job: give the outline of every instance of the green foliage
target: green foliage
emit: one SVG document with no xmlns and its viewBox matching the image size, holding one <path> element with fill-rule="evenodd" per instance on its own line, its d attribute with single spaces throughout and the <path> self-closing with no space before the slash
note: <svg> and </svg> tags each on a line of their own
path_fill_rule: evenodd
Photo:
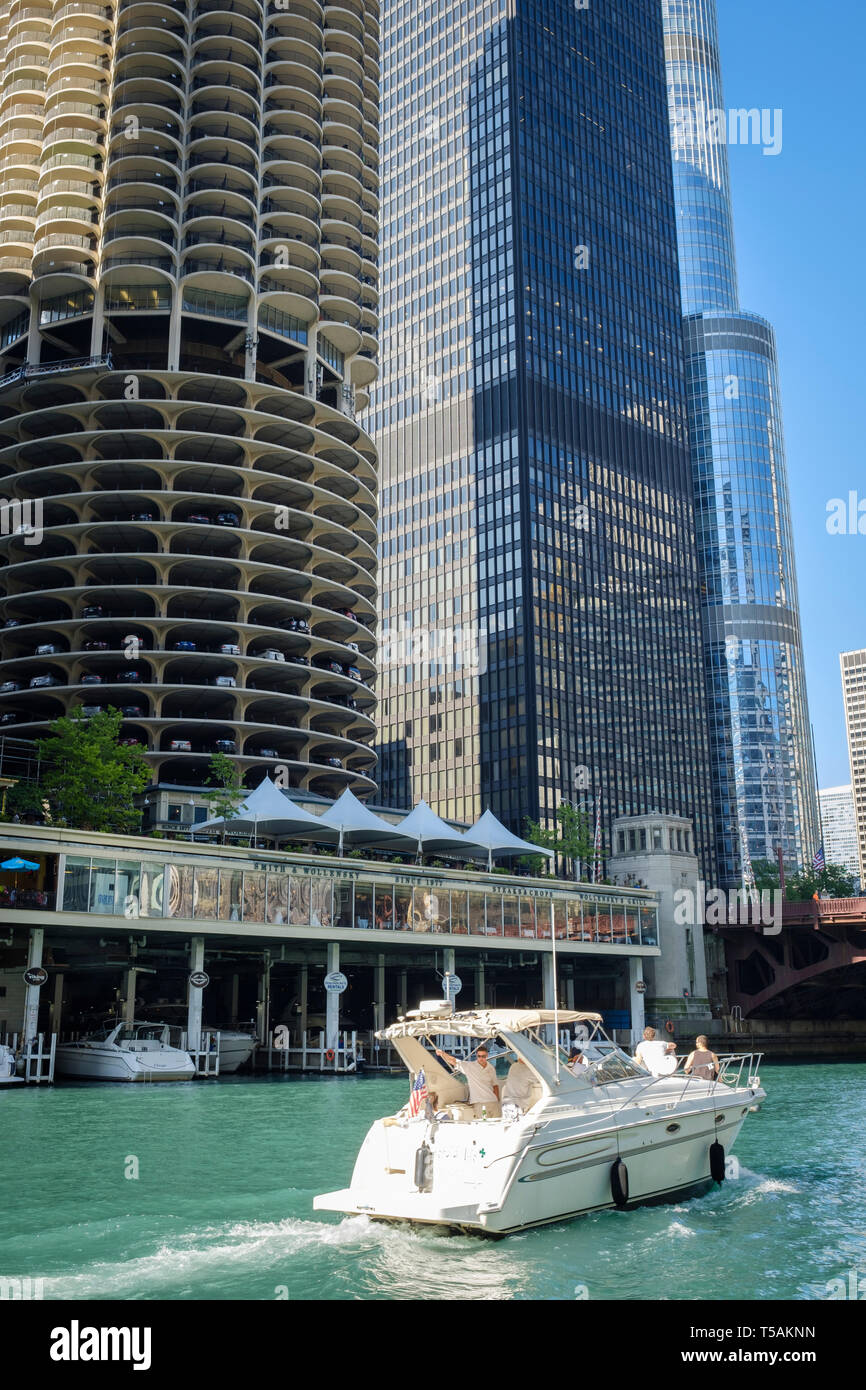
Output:
<svg viewBox="0 0 866 1390">
<path fill-rule="evenodd" d="M 247 794 L 247 790 L 242 784 L 237 766 L 229 756 L 218 752 L 213 755 L 209 761 L 207 784 L 215 789 L 207 794 L 210 810 L 210 819 L 219 819 L 228 820 L 234 817 Z M 222 826 L 222 839 L 225 840 L 225 826 Z"/>
<path fill-rule="evenodd" d="M 753 874 L 755 879 L 755 886 L 758 891 L 773 890 L 779 888 L 779 871 L 777 862 L 773 860 L 761 859 L 755 859 L 751 861 Z"/>
<path fill-rule="evenodd" d="M 103 832 L 132 833 L 140 827 L 141 811 L 133 806 L 133 798 L 144 790 L 150 779 L 149 767 L 139 747 L 121 747 L 119 740 L 122 717 L 117 709 L 110 707 L 89 719 L 78 709 L 54 721 L 47 736 L 35 742 L 42 762 L 38 800 L 47 805 L 47 813 L 52 824 Z"/>
<path fill-rule="evenodd" d="M 841 866 L 828 863 L 822 873 L 816 873 L 811 869 L 804 869 L 786 877 L 786 899 L 793 901 L 804 901 L 812 898 L 816 891 L 820 894 L 825 892 L 832 898 L 852 897 L 854 886 L 853 877 Z"/>
<path fill-rule="evenodd" d="M 576 865 L 581 861 L 589 861 L 593 855 L 594 843 L 589 817 L 585 812 L 567 804 L 561 804 L 556 811 L 557 826 L 553 829 L 548 829 L 531 820 L 527 820 L 526 838 L 532 843 L 554 850 L 557 856 L 570 860 Z M 547 856 L 528 855 L 521 858 L 520 863 L 528 865 L 536 873 L 548 867 Z"/>
</svg>

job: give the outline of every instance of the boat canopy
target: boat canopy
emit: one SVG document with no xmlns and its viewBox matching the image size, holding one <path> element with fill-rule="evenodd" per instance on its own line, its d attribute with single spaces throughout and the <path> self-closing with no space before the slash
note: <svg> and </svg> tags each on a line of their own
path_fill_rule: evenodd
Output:
<svg viewBox="0 0 866 1390">
<path fill-rule="evenodd" d="M 426 1016 L 405 1018 L 376 1034 L 381 1041 L 404 1037 L 431 1037 L 451 1035 L 479 1038 L 490 1038 L 502 1032 L 517 1033 L 544 1025 L 567 1024 L 577 1022 L 602 1023 L 602 1016 L 594 1012 L 567 1010 L 503 1010 L 492 1009 L 453 1014 L 432 1013 Z"/>
</svg>

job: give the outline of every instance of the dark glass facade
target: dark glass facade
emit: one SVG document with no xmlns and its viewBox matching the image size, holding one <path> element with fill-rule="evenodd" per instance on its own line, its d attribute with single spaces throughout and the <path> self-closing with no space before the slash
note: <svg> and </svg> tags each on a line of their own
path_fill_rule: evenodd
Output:
<svg viewBox="0 0 866 1390">
<path fill-rule="evenodd" d="M 382 642 L 397 633 L 438 635 L 443 628 L 470 627 L 478 645 L 463 663 L 413 650 L 382 665 L 381 793 L 390 800 L 426 797 L 441 813 L 469 819 L 485 804 L 516 830 L 527 815 L 549 821 L 563 798 L 601 805 L 602 823 L 652 808 L 693 816 L 701 855 L 710 853 L 708 761 L 702 686 L 699 608 L 661 17 L 653 6 L 620 3 L 582 10 L 563 0 L 542 3 L 434 6 L 386 4 L 383 10 L 383 375 L 370 411 L 383 468 Z"/>
<path fill-rule="evenodd" d="M 775 336 L 764 318 L 739 310 L 728 166 L 724 109 L 714 0 L 665 0 L 663 7 L 684 326 L 712 768 L 716 853 L 722 883 L 733 886 L 747 876 L 752 859 L 774 859 L 779 846 L 791 863 L 809 863 L 818 838 L 817 807 L 798 602 Z"/>
</svg>

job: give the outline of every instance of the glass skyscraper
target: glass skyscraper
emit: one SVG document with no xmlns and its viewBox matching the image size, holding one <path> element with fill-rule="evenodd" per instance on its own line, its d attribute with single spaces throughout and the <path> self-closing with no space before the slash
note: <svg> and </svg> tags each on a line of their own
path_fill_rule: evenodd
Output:
<svg viewBox="0 0 866 1390">
<path fill-rule="evenodd" d="M 737 884 L 755 858 L 774 858 L 779 845 L 790 862 L 807 863 L 817 843 L 817 808 L 796 581 L 775 338 L 769 322 L 739 308 L 726 141 L 732 122 L 724 107 L 714 0 L 664 0 L 663 8 L 682 297 L 712 763 L 716 851 L 722 883 Z"/>
<path fill-rule="evenodd" d="M 516 830 L 527 815 L 549 822 L 564 798 L 602 818 L 654 809 L 693 816 L 705 873 L 711 871 L 710 796 L 685 380 L 661 14 L 655 6 L 619 0 L 585 9 L 565 0 L 422 4 L 387 0 L 383 7 L 383 146 L 382 379 L 373 393 L 369 423 L 380 447 L 383 483 L 380 777 L 385 798 L 404 803 L 423 795 L 443 814 L 469 819 L 486 803 Z"/>
</svg>

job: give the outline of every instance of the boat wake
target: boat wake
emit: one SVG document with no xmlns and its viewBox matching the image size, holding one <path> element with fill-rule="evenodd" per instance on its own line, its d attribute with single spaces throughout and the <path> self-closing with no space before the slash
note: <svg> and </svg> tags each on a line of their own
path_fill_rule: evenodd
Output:
<svg viewBox="0 0 866 1390">
<path fill-rule="evenodd" d="M 217 1270 L 221 1282 L 228 1278 L 238 1286 L 240 1296 L 245 1271 L 259 1275 L 271 1267 L 277 1274 L 287 1259 L 313 1247 L 361 1246 L 374 1243 L 370 1222 L 364 1217 L 351 1217 L 334 1224 L 293 1219 L 259 1223 L 240 1220 L 224 1227 L 208 1227 L 176 1235 L 151 1253 L 116 1262 L 96 1261 L 77 1271 L 43 1276 L 46 1299 L 160 1298 L 168 1287 L 184 1286 L 193 1296 L 197 1285 L 211 1280 Z"/>
</svg>

